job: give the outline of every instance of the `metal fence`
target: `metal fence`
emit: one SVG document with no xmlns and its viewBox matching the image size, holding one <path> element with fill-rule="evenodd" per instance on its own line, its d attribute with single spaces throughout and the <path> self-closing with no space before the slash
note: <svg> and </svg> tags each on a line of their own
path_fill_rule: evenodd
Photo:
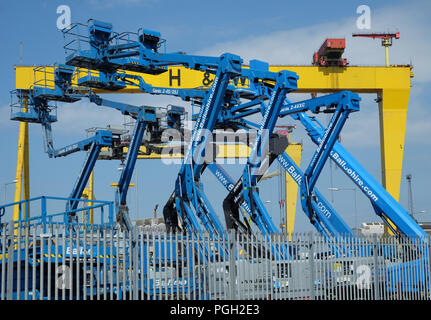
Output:
<svg viewBox="0 0 431 320">
<path fill-rule="evenodd" d="M 131 233 L 125 234 L 111 227 L 56 224 L 20 226 L 16 224 L 3 225 L 0 238 L 0 298 L 10 300 L 18 299 L 23 300 L 46 299 L 51 300 L 158 299 L 204 300 L 235 299 L 247 300 L 251 299 L 396 300 L 429 300 L 431 291 L 429 279 L 430 270 L 429 247 L 430 239 L 390 237 L 335 237 L 327 238 L 311 233 L 294 234 L 290 241 L 284 234 L 267 237 L 260 235 L 245 236 L 231 232 L 215 237 L 207 234 L 191 235 L 177 235 L 150 231 L 137 227 Z"/>
</svg>

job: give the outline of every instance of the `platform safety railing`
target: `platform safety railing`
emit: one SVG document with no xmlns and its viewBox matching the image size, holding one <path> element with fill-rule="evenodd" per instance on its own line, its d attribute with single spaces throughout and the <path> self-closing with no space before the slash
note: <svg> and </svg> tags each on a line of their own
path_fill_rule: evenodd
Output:
<svg viewBox="0 0 431 320">
<path fill-rule="evenodd" d="M 0 207 L 0 223 L 11 220 L 18 225 L 25 226 L 29 228 L 35 225 L 60 224 L 64 223 L 65 215 L 69 214 L 76 215 L 77 218 L 74 223 L 81 226 L 100 225 L 114 225 L 114 206 L 113 202 L 109 201 L 82 199 L 76 199 L 59 197 L 45 196 L 41 196 L 2 205 Z M 80 204 L 76 209 L 65 212 L 66 203 L 71 200 L 77 200 Z M 18 216 L 13 218 L 13 209 L 18 207 Z M 94 219 L 94 223 L 90 224 L 89 213 L 92 212 Z"/>
</svg>

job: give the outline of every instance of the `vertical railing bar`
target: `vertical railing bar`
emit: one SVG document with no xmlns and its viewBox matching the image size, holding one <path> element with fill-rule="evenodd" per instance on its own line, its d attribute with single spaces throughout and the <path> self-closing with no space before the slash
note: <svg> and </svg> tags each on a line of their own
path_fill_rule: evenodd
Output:
<svg viewBox="0 0 431 320">
<path fill-rule="evenodd" d="M 151 284 L 151 276 L 152 278 L 151 269 L 151 265 L 150 261 L 151 257 L 151 252 L 150 235 L 149 231 L 146 231 L 146 236 L 145 240 L 146 246 L 145 252 L 148 254 L 146 256 L 147 258 L 145 262 L 147 267 L 147 287 L 146 285 L 147 291 L 148 299 L 154 299 L 153 294 L 151 294 L 152 287 L 154 287 Z"/>
<path fill-rule="evenodd" d="M 427 268 L 428 274 L 427 278 L 428 288 L 427 297 L 429 301 L 431 298 L 431 237 L 428 235 L 426 236 L 427 240 L 427 256 L 428 264 Z"/>
<path fill-rule="evenodd" d="M 321 257 L 322 253 L 321 242 L 320 235 L 318 234 L 314 236 L 314 237 L 316 257 L 315 258 L 315 271 L 316 277 L 315 284 L 316 282 L 315 289 L 315 300 L 321 300 L 322 282 L 321 283 L 322 275 L 322 271 L 323 267 L 321 263 L 322 259 Z"/>
<path fill-rule="evenodd" d="M 29 287 L 28 289 L 29 283 L 29 230 L 30 232 L 29 227 L 28 229 L 26 225 L 25 240 L 25 253 L 24 251 L 25 256 L 25 260 L 24 271 L 25 275 L 24 282 L 24 300 L 28 300 L 28 293 Z M 4 233 L 6 232 L 5 230 Z M 4 249 L 3 252 L 4 254 Z"/>
<path fill-rule="evenodd" d="M 192 286 L 196 285 L 195 284 L 194 281 L 190 272 L 190 268 L 193 268 L 193 262 L 191 257 L 190 249 L 191 251 L 190 244 L 190 240 L 191 234 L 187 233 L 186 238 L 186 246 L 187 266 L 187 273 L 189 281 L 188 282 L 187 298 L 190 299 L 191 299 L 191 294 Z"/>
<path fill-rule="evenodd" d="M 340 287 L 341 295 L 341 300 L 344 301 L 346 300 L 346 294 L 344 276 L 344 254 L 339 257 L 340 262 L 339 264 L 341 267 L 338 276 L 337 282 L 337 286 Z M 339 235 L 336 236 L 337 240 L 337 248 L 344 248 L 345 244 L 345 242 L 343 238 Z"/>
<path fill-rule="evenodd" d="M 404 268 L 406 267 L 402 268 L 404 272 L 403 273 L 404 278 L 402 283 L 402 287 L 404 295 L 404 297 L 406 300 L 410 300 L 410 290 L 408 286 L 408 285 L 410 282 L 409 272 L 408 268 Z M 408 240 L 405 236 L 403 239 L 403 252 L 404 260 L 402 261 L 409 261 L 408 246 Z"/>
<path fill-rule="evenodd" d="M 157 251 L 156 250 L 156 238 L 154 234 L 154 231 L 151 231 L 151 240 L 153 245 L 153 249 L 152 264 L 150 264 L 150 269 L 152 265 L 152 269 L 151 276 L 153 279 L 153 283 L 152 288 L 153 286 L 153 292 L 152 296 L 155 301 L 157 299 L 156 276 L 156 264 L 157 266 L 156 255 Z"/>
<path fill-rule="evenodd" d="M 169 300 L 173 300 L 174 294 L 174 281 L 178 281 L 178 277 L 176 275 L 176 271 L 177 269 L 175 265 L 175 261 L 177 260 L 176 256 L 176 252 L 174 248 L 173 240 L 173 236 L 171 231 L 167 232 L 167 229 L 166 231 L 166 237 L 167 235 L 169 241 L 170 263 L 170 270 L 171 275 L 170 292 Z M 174 272 L 175 270 L 175 274 L 174 276 Z"/>
<path fill-rule="evenodd" d="M 115 251 L 115 271 L 116 269 L 115 276 L 115 286 L 116 298 L 117 300 L 121 299 L 121 295 L 120 276 L 120 257 L 121 255 L 119 243 L 120 239 L 119 230 L 115 228 L 115 239 L 114 243 Z"/>
<path fill-rule="evenodd" d="M 79 300 L 80 300 L 80 260 L 81 252 L 80 247 L 81 249 L 80 242 L 80 231 L 79 224 L 77 224 L 76 229 L 75 237 L 76 251 L 77 254 L 76 259 L 76 299 Z M 83 248 L 83 251 L 85 251 L 85 248 Z"/>
<path fill-rule="evenodd" d="M 417 255 L 418 245 L 418 238 L 416 235 L 413 237 L 412 252 L 412 261 L 415 261 L 415 264 L 412 264 L 414 276 L 413 286 L 412 290 L 414 294 L 414 298 L 415 300 L 419 300 L 419 268 Z"/>
<path fill-rule="evenodd" d="M 152 235 L 153 247 L 154 248 L 152 268 L 153 268 L 153 296 L 156 301 L 157 299 L 157 269 L 156 267 L 158 263 L 158 250 L 157 243 L 158 239 L 156 234 L 154 230 L 151 231 Z"/>
<path fill-rule="evenodd" d="M 114 269 L 115 271 L 114 265 L 114 261 L 118 261 L 118 253 L 115 249 L 114 240 L 114 228 L 111 224 L 109 227 L 110 240 L 109 238 L 110 248 L 111 253 L 109 256 L 109 284 L 110 282 L 109 289 L 109 296 L 112 301 L 114 298 L 115 283 L 114 278 Z M 118 273 L 118 269 L 116 269 L 116 273 Z"/>
<path fill-rule="evenodd" d="M 387 262 L 387 265 L 385 265 L 385 270 L 387 274 L 387 277 L 386 290 L 390 300 L 395 300 L 396 296 L 397 289 L 393 285 L 397 283 L 396 278 L 396 274 L 394 273 L 389 273 L 389 268 L 393 268 L 393 264 L 392 261 L 397 258 L 395 258 L 396 256 L 396 252 L 394 244 L 394 236 L 389 237 L 389 242 L 388 246 L 387 251 L 390 257 Z"/>
<path fill-rule="evenodd" d="M 140 299 L 144 301 L 145 287 L 145 275 L 146 275 L 144 267 L 144 242 L 143 231 L 140 227 L 139 229 L 138 238 L 139 247 L 140 251 L 139 249 L 140 273 L 140 291 L 141 295 Z"/>
<path fill-rule="evenodd" d="M 275 268 L 273 279 L 273 287 L 272 285 L 274 292 L 274 300 L 278 300 L 280 299 L 279 295 L 279 291 L 281 283 L 280 284 L 279 269 L 279 260 L 280 256 L 278 244 L 278 235 L 276 234 L 271 236 L 273 242 L 272 247 L 274 250 L 274 261 L 273 266 L 274 264 Z"/>
<path fill-rule="evenodd" d="M 372 239 L 369 235 L 365 240 L 366 241 L 367 249 L 367 256 L 369 259 L 371 275 L 370 276 L 372 277 L 372 271 L 373 273 L 372 265 L 374 260 L 373 255 L 372 243 Z M 367 299 L 369 300 L 374 299 L 373 290 L 374 286 L 375 285 L 371 283 L 371 279 L 370 278 L 369 289 L 367 292 Z M 373 280 L 374 282 L 374 277 Z"/>
<path fill-rule="evenodd" d="M 13 278 L 14 251 L 14 244 L 15 240 L 14 235 L 14 228 L 15 224 L 12 222 L 9 223 L 8 247 L 7 252 L 8 256 L 7 261 L 7 282 L 6 295 L 7 300 L 12 300 L 13 298 L 14 276 Z"/>
<path fill-rule="evenodd" d="M 6 245 L 7 239 L 6 234 L 7 230 L 6 225 L 5 223 L 2 227 L 2 253 L 1 280 L 1 300 L 5 300 L 6 298 L 5 292 L 6 290 L 6 283 L 5 279 L 6 269 L 6 254 L 7 256 L 6 249 Z"/>
<path fill-rule="evenodd" d="M 96 228 L 94 225 L 89 227 L 90 233 L 90 259 L 91 259 L 90 268 L 91 287 L 90 292 L 90 300 L 92 301 L 94 298 L 94 293 L 95 285 L 97 284 L 97 280 L 98 274 L 96 276 L 96 284 L 94 280 L 94 264 L 97 260 L 97 253 L 95 256 L 94 249 L 94 232 Z"/>
<path fill-rule="evenodd" d="M 44 276 L 45 278 L 44 269 L 44 254 L 45 246 L 44 235 L 42 235 L 42 231 L 43 233 L 45 228 L 45 223 L 43 223 L 43 230 L 41 225 L 41 230 L 39 236 L 40 247 L 39 258 L 40 262 L 39 263 L 39 275 L 40 279 L 39 284 L 39 289 L 40 295 L 39 299 L 43 301 L 44 293 Z"/>
<path fill-rule="evenodd" d="M 161 235 L 159 231 L 156 231 L 157 237 L 158 249 L 157 260 L 159 268 L 157 273 L 156 271 L 156 278 L 157 280 L 157 275 L 158 273 L 158 277 L 159 281 L 158 280 L 159 285 L 158 294 L 159 300 L 162 300 L 163 296 L 162 287 L 163 275 L 161 271 L 162 270 L 161 267 L 163 265 L 162 260 L 162 255 L 163 251 L 162 250 L 162 246 Z"/>
<path fill-rule="evenodd" d="M 127 249 L 126 256 L 128 256 L 128 267 L 126 275 L 127 275 L 129 285 L 128 286 L 128 299 L 133 301 L 134 293 L 133 264 L 133 255 L 132 244 L 133 230 L 130 230 L 128 234 Z"/>
<path fill-rule="evenodd" d="M 246 242 L 247 247 L 247 251 L 245 251 L 246 255 L 244 255 L 244 259 L 243 264 L 245 268 L 247 266 L 249 273 L 249 280 L 247 288 L 247 299 L 255 299 L 255 279 L 258 279 L 259 276 L 258 271 L 253 269 L 253 266 L 257 266 L 259 269 L 259 264 L 255 262 L 255 256 L 254 256 L 256 244 L 253 238 L 250 236 L 251 237 L 247 237 L 243 240 Z M 250 260 L 251 257 L 251 262 Z"/>
<path fill-rule="evenodd" d="M 302 250 L 304 245 L 303 243 L 304 237 L 303 233 L 298 233 L 297 242 L 297 250 L 299 250 L 300 254 L 298 257 L 298 259 L 296 267 L 298 269 L 306 270 L 305 266 L 306 262 L 306 258 L 303 253 Z M 293 293 L 293 299 L 303 298 L 302 297 L 302 290 L 303 286 L 302 282 L 307 280 L 305 277 L 308 272 L 309 271 L 301 273 L 303 277 L 298 277 L 297 281 L 295 281 L 295 287 Z M 304 288 L 306 289 L 308 294 L 308 286 Z"/>
<path fill-rule="evenodd" d="M 317 258 L 319 252 L 318 235 L 316 235 L 313 231 L 312 233 L 312 240 L 313 238 L 312 244 L 313 258 L 312 256 L 313 266 L 313 277 L 311 283 L 312 284 L 313 300 L 318 300 L 319 298 L 319 288 L 317 284 L 319 279 L 319 261 Z"/>
<path fill-rule="evenodd" d="M 226 277 L 227 277 L 228 266 L 229 260 L 230 258 L 228 254 L 229 252 L 229 248 L 226 242 L 228 238 L 228 232 L 226 232 L 224 237 L 220 239 L 219 240 L 219 244 L 220 242 L 219 248 L 222 248 L 222 250 L 226 250 L 220 256 L 221 266 L 222 264 L 223 268 L 222 276 L 223 274 L 223 279 L 221 282 L 222 289 L 223 294 L 223 298 L 226 299 L 228 298 L 228 292 L 227 281 Z"/>
<path fill-rule="evenodd" d="M 361 248 L 361 239 L 359 233 L 358 235 L 354 237 L 354 241 L 353 242 L 355 258 L 354 272 L 354 276 L 355 282 L 354 287 L 356 294 L 355 299 L 357 300 L 361 300 L 363 299 L 364 289 L 364 283 L 359 281 L 359 280 L 363 281 L 358 277 L 360 276 L 359 271 L 364 272 L 362 269 L 360 271 L 359 267 L 365 263 L 368 262 L 366 255 L 363 254 L 363 250 Z"/>
<path fill-rule="evenodd" d="M 213 296 L 213 278 L 214 274 L 212 273 L 212 269 L 215 263 L 216 255 L 214 248 L 213 237 L 212 239 L 213 234 L 209 234 L 208 237 L 208 244 L 209 256 L 212 258 L 208 260 L 208 264 L 205 269 L 205 276 L 208 280 L 207 288 L 206 297 L 208 297 L 208 300 L 211 300 Z"/>
<path fill-rule="evenodd" d="M 70 264 L 70 268 L 69 270 L 70 274 L 69 279 L 68 288 L 70 291 L 69 300 L 72 300 L 73 298 L 73 254 L 73 230 L 73 226 L 71 223 L 69 226 L 69 240 L 70 258 L 69 257 Z"/>
<path fill-rule="evenodd" d="M 423 237 L 420 237 L 420 255 L 419 253 L 421 264 L 420 262 L 421 278 L 420 277 L 421 281 L 420 280 L 421 286 L 420 285 L 421 290 L 420 295 L 421 300 L 425 300 L 425 294 L 427 290 L 426 275 L 425 259 L 424 254 L 426 252 L 425 245 L 425 240 L 427 240 Z"/>
<path fill-rule="evenodd" d="M 200 266 L 201 279 L 203 279 L 203 294 L 201 294 L 201 296 L 203 300 L 207 300 L 207 287 L 208 289 L 207 282 L 206 269 L 208 265 L 211 261 L 212 257 L 209 253 L 208 255 L 208 263 L 204 263 L 204 264 Z M 208 247 L 208 253 L 210 250 L 210 244 L 209 237 L 209 233 L 205 233 L 204 238 L 204 244 L 207 249 Z"/>
<path fill-rule="evenodd" d="M 96 270 L 97 274 L 96 281 L 96 294 L 97 292 L 96 300 L 100 300 L 101 298 L 101 267 L 100 263 L 102 258 L 101 257 L 101 243 L 100 239 L 101 229 L 100 231 L 101 226 L 96 226 Z"/>
<path fill-rule="evenodd" d="M 315 270 L 314 261 L 314 237 L 313 232 L 310 232 L 309 237 L 309 252 L 310 272 L 311 277 L 310 281 L 311 295 L 311 300 L 313 300 L 315 299 L 314 280 L 315 275 L 314 274 L 314 268 Z"/>
<path fill-rule="evenodd" d="M 200 239 L 202 238 L 202 232 L 199 232 L 197 236 L 194 240 L 193 250 L 195 250 L 193 256 L 194 257 L 193 261 L 195 261 L 197 265 L 193 265 L 193 280 L 194 278 L 196 282 L 193 288 L 193 300 L 197 300 L 199 295 L 200 289 L 200 285 L 201 285 L 198 272 L 201 260 L 201 255 L 203 260 L 204 258 L 205 260 L 205 247 L 201 247 Z M 199 253 L 202 252 L 203 256 Z"/>
<path fill-rule="evenodd" d="M 413 300 L 417 300 L 417 292 L 416 288 L 417 286 L 417 274 L 416 276 L 417 270 L 416 265 L 412 263 L 411 266 L 411 282 L 412 298 Z M 410 247 L 410 261 L 412 261 L 412 262 L 416 260 L 416 256 L 415 251 L 417 243 L 416 240 L 416 236 L 413 236 L 411 240 Z"/>
<path fill-rule="evenodd" d="M 108 227 L 105 225 L 102 226 L 103 230 L 103 242 L 102 240 L 103 246 L 103 296 L 104 300 L 107 300 L 108 288 L 108 276 L 107 271 L 108 273 L 107 266 L 107 254 L 108 256 L 107 247 L 107 243 Z"/>
<path fill-rule="evenodd" d="M 424 240 L 422 237 L 418 236 L 418 245 L 416 253 L 417 258 L 418 262 L 419 275 L 418 280 L 418 287 L 419 285 L 418 292 L 418 299 L 423 301 L 424 295 L 425 284 L 423 280 L 425 279 L 424 276 L 425 276 L 424 271 L 424 265 L 423 254 L 424 250 L 423 246 L 424 242 L 422 241 Z"/>
<path fill-rule="evenodd" d="M 62 282 L 61 291 L 62 289 L 62 300 L 65 300 L 66 298 L 65 293 L 66 287 L 66 283 L 65 283 L 70 275 L 69 273 L 69 269 L 65 268 L 67 267 L 66 262 L 66 225 L 63 225 L 62 240 L 62 263 L 61 267 L 63 276 L 64 282 Z M 66 275 L 63 274 L 67 271 Z"/>
<path fill-rule="evenodd" d="M 377 241 L 377 236 L 375 233 L 373 236 L 373 246 L 374 266 L 374 299 L 376 300 L 380 300 L 378 284 L 378 260 Z"/>
<path fill-rule="evenodd" d="M 293 284 L 292 279 L 292 270 L 293 264 L 295 257 L 295 253 L 293 245 L 293 235 L 289 236 L 290 235 L 286 234 L 285 239 L 286 246 L 289 253 L 288 260 L 287 262 L 286 260 L 286 276 L 287 280 L 285 292 L 285 298 L 286 300 L 290 300 L 291 292 L 291 288 Z"/>
<path fill-rule="evenodd" d="M 241 299 L 241 291 L 245 292 L 245 286 L 241 286 L 240 277 L 240 268 L 239 270 L 240 264 L 239 265 L 240 259 L 240 249 L 241 247 L 239 243 L 239 233 L 235 231 L 234 236 L 234 237 L 236 245 L 234 255 L 235 253 L 234 259 L 235 257 L 235 282 L 234 289 L 236 289 L 235 295 L 236 299 Z"/>
<path fill-rule="evenodd" d="M 36 281 L 37 255 L 36 246 L 37 240 L 36 242 L 37 225 L 34 226 L 33 242 L 33 246 L 32 253 L 33 253 L 32 258 L 33 258 L 32 265 L 32 300 L 34 300 L 36 296 Z"/>
<path fill-rule="evenodd" d="M 185 256 L 185 238 L 184 240 L 185 235 L 183 234 L 182 234 L 178 236 L 180 244 L 181 258 L 181 279 L 185 280 L 186 281 L 182 281 L 181 290 L 181 297 L 184 301 L 185 297 L 186 289 L 187 285 L 189 285 L 189 280 L 186 275 L 185 262 L 186 259 L 184 258 Z"/>
<path fill-rule="evenodd" d="M 199 281 L 196 276 L 196 267 L 197 261 L 195 260 L 199 259 L 200 255 L 200 251 L 198 245 L 198 240 L 200 235 L 192 237 L 192 245 L 191 249 L 192 253 L 193 265 L 192 271 L 193 285 L 192 294 L 193 300 L 196 300 L 196 291 L 198 287 L 199 283 Z M 204 255 L 204 251 L 202 247 L 202 251 Z M 198 255 L 198 257 L 195 256 Z"/>
<path fill-rule="evenodd" d="M 354 239 L 353 235 L 349 235 L 350 251 L 351 259 L 351 263 L 349 268 L 350 280 L 350 285 L 349 283 L 350 289 L 350 300 L 354 300 L 356 299 L 355 288 L 355 284 L 356 280 L 355 275 L 355 267 L 356 263 L 358 260 L 354 250 L 354 245 L 353 243 Z"/>
<path fill-rule="evenodd" d="M 417 272 L 417 264 L 412 263 L 411 273 L 412 281 L 411 280 L 412 288 L 412 296 L 413 300 L 417 300 L 417 279 L 418 281 Z M 411 260 L 409 261 L 416 261 L 417 236 L 413 236 L 411 241 L 410 248 L 411 256 Z"/>
<path fill-rule="evenodd" d="M 311 281 L 311 274 L 310 253 L 310 249 L 309 232 L 305 232 L 301 234 L 302 239 L 301 241 L 303 246 L 307 248 L 307 254 L 306 261 L 304 261 L 304 266 L 308 264 L 309 272 L 308 270 L 309 279 L 303 279 L 303 282 L 301 286 L 301 290 L 302 292 L 302 288 L 307 288 L 308 295 L 306 297 L 305 292 L 301 295 L 303 299 L 307 298 L 311 299 L 312 293 L 312 289 L 310 285 Z"/>
<path fill-rule="evenodd" d="M 129 283 L 127 277 L 127 270 L 129 266 L 129 262 L 127 258 L 127 241 L 129 234 L 130 233 L 126 232 L 123 234 L 122 249 L 122 257 L 123 267 L 122 271 L 123 283 L 122 295 L 122 299 L 125 300 L 127 299 L 127 294 L 128 290 L 127 287 Z"/>
<path fill-rule="evenodd" d="M 91 281 L 92 279 L 88 277 L 87 267 L 88 267 L 87 240 L 87 226 L 83 225 L 83 262 L 82 266 L 83 274 L 83 282 L 82 286 L 83 300 L 87 300 L 87 279 L 88 281 L 90 289 L 91 287 Z"/>
<path fill-rule="evenodd" d="M 58 224 L 55 224 L 54 227 L 55 233 L 54 240 L 55 238 L 54 254 L 55 256 L 54 260 L 55 278 L 56 284 L 55 282 L 54 289 L 54 300 L 58 300 L 58 275 L 58 255 L 59 257 L 58 248 L 59 244 L 58 229 Z"/>
<path fill-rule="evenodd" d="M 420 254 L 422 247 L 421 240 L 419 236 L 416 236 L 415 256 L 415 260 L 417 261 L 417 300 L 422 300 L 422 286 L 423 288 L 422 281 L 422 276 L 423 278 L 422 269 L 422 259 L 420 258 Z"/>
<path fill-rule="evenodd" d="M 392 238 L 391 236 L 385 238 L 385 244 L 383 252 L 383 260 L 382 264 L 383 276 L 384 279 L 383 284 L 383 289 L 385 300 L 391 300 L 391 295 L 389 290 L 388 289 L 388 285 L 390 280 L 389 275 L 387 272 L 387 262 L 386 262 L 389 257 L 392 256 L 392 252 L 390 251 Z"/>
<path fill-rule="evenodd" d="M 322 245 L 322 250 L 324 253 L 324 257 L 322 260 L 323 269 L 322 274 L 322 286 L 323 284 L 322 291 L 322 300 L 328 300 L 327 291 L 328 282 L 327 281 L 327 277 L 329 272 L 329 267 L 328 263 L 329 255 L 328 257 L 329 252 L 328 243 L 326 239 L 328 238 L 321 237 Z"/>
<path fill-rule="evenodd" d="M 250 299 L 251 296 L 250 291 L 251 291 L 250 284 L 253 280 L 253 275 L 251 270 L 252 264 L 250 260 L 252 251 L 249 238 L 240 238 L 238 232 L 236 235 L 236 241 L 238 249 L 238 255 L 236 258 L 236 267 L 238 271 L 237 278 L 237 286 L 236 284 L 237 291 L 236 295 L 239 300 Z"/>
<path fill-rule="evenodd" d="M 397 281 L 396 285 L 397 295 L 397 299 L 402 300 L 404 299 L 403 295 L 404 295 L 402 287 L 403 279 L 403 270 L 399 268 L 396 268 L 395 270 Z M 403 260 L 403 253 L 402 238 L 397 237 L 396 241 L 397 249 L 397 258 L 396 262 L 398 267 L 399 263 Z"/>
<path fill-rule="evenodd" d="M 50 231 L 49 233 L 48 248 L 48 275 L 47 294 L 47 299 L 50 300 L 51 300 L 51 273 L 52 255 L 52 238 L 53 240 L 52 227 L 53 229 L 52 223 L 49 227 Z"/>
<path fill-rule="evenodd" d="M 348 257 L 346 257 L 343 259 L 342 270 L 342 277 L 343 295 L 343 299 L 344 301 L 348 300 L 348 289 L 347 285 L 348 285 L 346 276 L 348 276 L 346 274 L 348 262 Z M 347 244 L 346 238 L 340 235 L 339 236 L 339 237 L 342 247 L 348 249 L 346 248 Z"/>
<path fill-rule="evenodd" d="M 339 256 L 339 245 L 338 236 L 336 235 L 335 234 L 332 241 L 334 253 L 334 258 L 332 263 L 333 277 L 332 286 L 332 290 L 334 293 L 337 301 L 342 299 L 342 293 L 341 289 L 342 289 L 339 284 L 339 262 L 338 264 Z"/>
<path fill-rule="evenodd" d="M 21 300 L 21 231 L 22 227 L 21 223 L 18 223 L 17 227 L 18 231 L 17 234 L 18 238 L 17 243 L 17 288 L 17 300 Z"/>
<path fill-rule="evenodd" d="M 351 239 L 352 239 L 351 235 L 346 235 L 345 237 L 346 239 L 348 252 L 349 254 L 348 256 L 349 258 L 346 264 L 347 270 L 347 280 L 346 278 L 348 296 L 348 300 L 352 300 L 353 293 L 352 290 L 352 282 L 351 269 L 353 261 L 351 246 Z"/>
<path fill-rule="evenodd" d="M 215 291 L 217 295 L 215 299 L 219 300 L 221 299 L 222 291 L 222 274 L 224 271 L 223 263 L 222 263 L 220 254 L 221 250 L 225 250 L 225 248 L 220 247 L 220 245 L 221 239 L 225 237 L 227 233 L 228 232 L 224 231 L 221 237 L 215 238 L 214 239 L 215 247 L 217 251 L 216 261 L 216 265 L 217 277 L 215 280 Z"/>
<path fill-rule="evenodd" d="M 223 250 L 224 253 L 225 247 L 220 246 L 222 239 L 226 237 L 227 233 L 228 232 L 223 232 L 223 234 L 222 238 L 219 238 L 215 239 L 216 247 L 218 249 L 217 260 L 218 271 L 216 272 L 220 275 L 219 276 L 216 281 L 216 285 L 217 299 L 220 300 L 224 289 L 223 288 L 224 280 L 224 276 L 225 270 L 224 265 L 225 261 L 222 262 L 220 252 Z"/>
<path fill-rule="evenodd" d="M 406 269 L 407 275 L 406 288 L 407 286 L 408 292 L 407 290 L 408 296 L 408 300 L 412 300 L 412 285 L 411 268 L 407 267 Z M 410 256 L 411 251 L 410 249 L 411 243 L 410 238 L 406 238 L 406 247 L 407 257 L 407 261 L 411 261 L 411 254 Z"/>
</svg>

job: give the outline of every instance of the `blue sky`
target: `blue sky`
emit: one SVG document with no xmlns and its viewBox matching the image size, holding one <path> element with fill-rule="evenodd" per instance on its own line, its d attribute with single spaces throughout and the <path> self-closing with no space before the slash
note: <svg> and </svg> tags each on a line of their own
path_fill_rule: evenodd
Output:
<svg viewBox="0 0 431 320">
<path fill-rule="evenodd" d="M 1 203 L 4 196 L 4 184 L 14 179 L 18 133 L 18 123 L 9 120 L 9 91 L 14 88 L 14 65 L 19 64 L 19 42 L 23 42 L 23 65 L 44 65 L 64 62 L 63 36 L 56 27 L 57 7 L 64 4 L 70 6 L 72 22 L 86 22 L 90 17 L 111 22 L 117 31 L 135 31 L 141 27 L 160 31 L 167 42 L 167 51 L 184 51 L 191 54 L 219 55 L 224 52 L 239 54 L 246 61 L 254 58 L 267 61 L 272 64 L 310 64 L 312 54 L 321 44 L 326 37 L 345 37 L 347 41 L 346 57 L 353 65 L 384 65 L 384 51 L 377 40 L 353 39 L 351 33 L 356 32 L 357 6 L 365 4 L 371 7 L 371 31 L 400 30 L 401 36 L 390 49 L 390 62 L 402 64 L 413 63 L 414 67 L 409 107 L 400 202 L 407 208 L 407 188 L 405 175 L 411 172 L 413 179 L 414 211 L 427 211 L 417 215 L 417 219 L 431 221 L 431 208 L 428 189 L 430 152 L 431 114 L 428 107 L 431 89 L 431 68 L 428 62 L 431 45 L 427 31 L 430 27 L 429 14 L 431 7 L 428 1 L 409 1 L 407 5 L 400 1 L 335 1 L 327 2 L 305 1 L 231 1 L 88 0 L 84 1 L 17 1 L 0 3 L 0 39 L 2 40 L 0 89 L 0 142 L 2 153 L 0 160 L 0 179 Z M 75 154 L 59 159 L 50 159 L 44 154 L 40 126 L 30 124 L 30 146 L 31 196 L 47 195 L 67 196 L 70 192 L 86 154 Z M 380 165 L 378 108 L 373 95 L 362 95 L 361 111 L 351 116 L 342 133 L 342 143 L 380 182 Z M 155 203 L 162 207 L 173 188 L 178 166 L 167 166 L 156 160 L 139 161 L 134 179 L 139 188 L 131 189 L 128 197 L 133 219 L 151 217 Z M 96 109 L 86 102 L 60 107 L 58 123 L 54 125 L 54 144 L 59 147 L 84 138 L 87 127 L 122 123 L 123 118 L 113 111 Z M 119 178 L 118 161 L 99 161 L 96 166 L 96 195 L 98 199 L 113 200 L 114 189 L 108 185 Z M 277 224 L 279 219 L 277 178 L 262 182 L 261 196 Z M 336 209 L 352 227 L 354 222 L 353 192 L 341 191 L 333 195 Z M 134 104 L 165 105 L 169 103 L 186 104 L 173 98 L 142 95 L 115 95 L 110 98 Z M 204 174 L 205 191 L 222 219 L 221 201 L 226 193 L 211 175 Z M 358 221 L 378 221 L 367 199 L 358 193 Z M 293 135 L 293 140 L 304 142 L 303 165 L 307 164 L 314 148 L 302 129 L 298 128 Z M 354 187 L 339 170 L 333 169 L 334 187 Z M 319 190 L 332 199 L 328 190 L 330 171 L 328 166 L 319 182 Z M 296 231 L 312 230 L 298 205 Z M 13 198 L 13 187 L 9 184 L 6 189 L 6 201 L 11 202 Z M 236 178 L 239 174 L 241 166 L 231 166 L 226 168 Z M 291 100 L 302 99 L 300 95 L 293 95 Z"/>
</svg>

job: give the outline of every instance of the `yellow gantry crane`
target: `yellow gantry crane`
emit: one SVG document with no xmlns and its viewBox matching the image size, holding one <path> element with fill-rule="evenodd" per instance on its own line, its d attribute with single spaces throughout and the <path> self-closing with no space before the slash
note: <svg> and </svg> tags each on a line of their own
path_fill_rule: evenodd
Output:
<svg viewBox="0 0 431 320">
<path fill-rule="evenodd" d="M 398 202 L 399 198 L 402 169 L 404 144 L 407 113 L 411 82 L 413 75 L 411 65 L 401 65 L 381 67 L 357 66 L 301 66 L 275 65 L 268 68 L 273 72 L 288 70 L 296 72 L 299 76 L 297 93 L 308 93 L 313 94 L 347 90 L 363 94 L 376 94 L 378 103 L 378 115 L 380 123 L 381 177 L 383 186 Z M 187 88 L 193 88 L 211 85 L 212 78 L 202 72 L 181 67 L 170 67 L 168 71 L 159 75 L 139 74 L 148 84 L 156 87 Z M 29 199 L 29 171 L 28 148 L 28 124 L 21 121 L 19 131 L 16 178 L 18 181 L 15 186 L 15 201 L 20 201 L 22 196 L 22 185 L 24 185 L 24 199 Z M 34 82 L 38 80 L 35 75 L 34 67 L 22 66 L 16 66 L 16 89 L 30 89 Z M 126 88 L 116 91 L 116 93 L 142 93 L 134 86 L 127 86 Z M 292 202 L 292 206 L 286 206 L 291 222 L 295 215 Z M 140 158 L 160 159 L 160 155 L 151 154 Z M 293 159 L 298 159 L 298 150 L 289 153 Z M 294 199 L 296 209 L 296 195 L 290 194 L 288 199 Z M 105 91 L 95 89 L 95 93 L 109 93 Z"/>
</svg>

